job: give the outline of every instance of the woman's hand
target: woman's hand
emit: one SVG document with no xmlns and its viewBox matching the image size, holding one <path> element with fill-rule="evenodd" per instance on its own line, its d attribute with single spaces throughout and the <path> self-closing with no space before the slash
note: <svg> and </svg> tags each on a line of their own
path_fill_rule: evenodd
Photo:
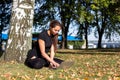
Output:
<svg viewBox="0 0 120 80">
<path fill-rule="evenodd" d="M 50 63 L 50 67 L 52 68 L 56 68 L 60 66 L 57 62 L 54 61 L 53 63 Z"/>
</svg>

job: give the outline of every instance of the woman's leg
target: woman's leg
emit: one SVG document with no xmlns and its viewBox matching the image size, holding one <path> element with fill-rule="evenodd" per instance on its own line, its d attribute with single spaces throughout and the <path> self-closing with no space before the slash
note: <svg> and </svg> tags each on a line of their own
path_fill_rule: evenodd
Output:
<svg viewBox="0 0 120 80">
<path fill-rule="evenodd" d="M 46 60 L 42 58 L 36 58 L 34 59 L 30 59 L 27 61 L 27 65 L 32 68 L 39 69 L 40 69 L 46 65 L 48 64 Z"/>
<path fill-rule="evenodd" d="M 54 58 L 54 61 L 60 64 L 63 62 L 65 61 L 57 58 Z"/>
<path fill-rule="evenodd" d="M 65 61 L 60 59 L 54 58 L 55 61 L 61 65 L 57 68 L 67 69 L 71 67 L 74 63 L 74 61 Z"/>
</svg>

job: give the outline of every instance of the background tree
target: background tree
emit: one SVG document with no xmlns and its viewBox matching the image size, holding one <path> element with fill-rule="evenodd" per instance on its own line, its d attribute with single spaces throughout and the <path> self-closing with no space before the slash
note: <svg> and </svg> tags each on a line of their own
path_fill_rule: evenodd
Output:
<svg viewBox="0 0 120 80">
<path fill-rule="evenodd" d="M 109 6 L 110 8 L 111 4 L 115 4 L 116 2 L 113 0 L 114 1 L 109 0 L 107 1 L 103 0 L 97 1 L 98 0 L 93 0 L 93 3 L 95 4 L 91 5 L 91 6 L 94 12 L 95 16 L 94 15 L 94 20 L 96 28 L 96 30 L 95 34 L 98 34 L 98 48 L 102 48 L 101 47 L 102 38 L 104 34 L 107 35 L 112 35 L 110 34 L 114 31 L 115 32 L 117 32 L 118 28 L 118 26 L 116 26 L 116 22 L 118 25 L 117 21 L 119 20 L 118 18 L 116 21 L 112 19 L 114 18 L 112 17 L 116 17 L 116 19 L 118 15 L 115 15 L 111 14 Z M 112 7 L 114 7 L 113 5 Z"/>
<path fill-rule="evenodd" d="M 9 28 L 10 14 L 11 14 L 11 3 L 12 3 L 12 0 L 2 0 L 0 1 L 0 47 L 2 46 L 2 31 L 4 31 L 7 30 Z M 0 49 L 1 49 L 1 48 Z"/>
<path fill-rule="evenodd" d="M 69 29 L 69 27 L 71 23 L 73 20 L 73 15 L 75 14 L 73 14 L 75 6 L 75 0 L 64 0 L 57 2 L 57 5 L 59 2 L 58 8 L 59 12 L 58 10 L 59 14 L 59 18 L 60 18 L 63 25 L 62 30 L 62 49 L 67 48 L 67 37 Z"/>
<path fill-rule="evenodd" d="M 24 62 L 25 59 L 27 54 L 28 50 L 31 49 L 32 37 L 32 33 L 31 35 L 32 31 L 33 20 L 34 10 L 34 0 L 20 0 L 22 1 L 17 0 L 13 0 L 13 4 L 12 11 L 11 21 L 10 25 L 11 25 L 9 34 L 9 38 L 7 43 L 7 47 L 5 56 L 5 60 L 10 61 L 12 60 L 20 62 Z"/>
<path fill-rule="evenodd" d="M 120 35 L 120 4 L 119 6 L 120 2 L 119 0 L 115 0 L 115 2 L 111 3 L 110 4 L 108 7 L 108 9 L 110 13 L 110 20 L 111 22 L 109 24 L 109 31 L 110 31 L 109 33 L 106 29 L 105 33 L 107 33 L 106 36 L 107 37 L 110 39 L 111 42 L 111 36 L 115 36 L 117 39 L 117 35 Z"/>
<path fill-rule="evenodd" d="M 55 16 L 54 6 L 54 2 L 50 0 L 36 0 L 35 3 L 34 16 L 34 25 L 33 23 L 35 29 L 36 28 L 40 30 L 38 31 L 42 31 L 43 29 L 47 29 L 48 27 L 49 20 L 50 22 L 51 20 L 55 19 L 55 18 L 54 14 Z"/>
<path fill-rule="evenodd" d="M 79 24 L 79 29 L 77 30 L 79 30 L 77 35 L 81 37 L 83 37 L 84 35 L 86 43 L 86 48 L 88 48 L 88 35 L 90 34 L 92 26 L 91 28 L 91 24 L 94 16 L 91 12 L 91 1 L 87 0 L 86 1 L 82 0 L 81 0 L 79 1 L 78 1 L 76 5 L 77 5 L 76 8 L 75 17 L 75 21 L 76 19 L 78 26 Z"/>
</svg>

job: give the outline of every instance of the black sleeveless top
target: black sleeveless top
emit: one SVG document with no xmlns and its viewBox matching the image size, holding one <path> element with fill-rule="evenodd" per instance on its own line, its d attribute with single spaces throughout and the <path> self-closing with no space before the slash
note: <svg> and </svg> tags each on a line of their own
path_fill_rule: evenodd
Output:
<svg viewBox="0 0 120 80">
<path fill-rule="evenodd" d="M 38 57 L 38 58 L 42 57 L 41 54 L 38 42 L 39 39 L 43 40 L 45 43 L 45 52 L 48 53 L 50 49 L 53 42 L 52 43 L 52 38 L 55 36 L 52 36 L 48 35 L 47 30 L 45 30 L 41 32 L 38 36 L 38 40 L 37 41 L 30 52 L 28 54 L 28 58 L 30 58 L 34 56 Z"/>
</svg>

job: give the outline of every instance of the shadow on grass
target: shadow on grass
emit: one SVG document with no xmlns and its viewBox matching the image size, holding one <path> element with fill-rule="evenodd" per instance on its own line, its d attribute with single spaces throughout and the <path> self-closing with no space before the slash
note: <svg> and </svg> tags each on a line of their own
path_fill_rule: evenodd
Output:
<svg viewBox="0 0 120 80">
<path fill-rule="evenodd" d="M 63 54 L 76 54 L 87 55 L 85 54 L 94 55 L 120 55 L 120 54 L 116 53 L 76 53 L 68 52 L 70 53 L 64 52 L 65 53 L 61 52 L 57 52 Z"/>
<path fill-rule="evenodd" d="M 82 50 L 84 49 L 79 50 L 75 50 L 65 49 L 60 49 L 62 50 L 58 50 L 57 52 L 63 54 L 76 54 L 87 55 L 85 54 L 94 55 L 120 55 L 120 49 L 86 49 Z"/>
</svg>

